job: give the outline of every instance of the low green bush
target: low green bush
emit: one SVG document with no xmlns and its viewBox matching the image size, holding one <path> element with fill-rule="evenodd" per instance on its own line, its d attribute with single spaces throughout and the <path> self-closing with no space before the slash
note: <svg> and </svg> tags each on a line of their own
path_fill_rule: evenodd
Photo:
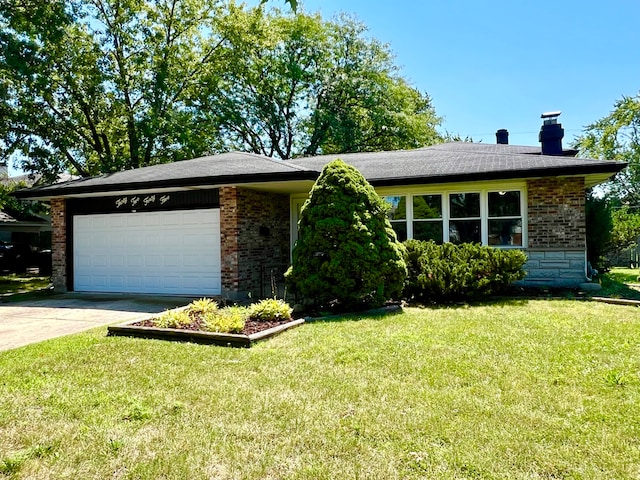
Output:
<svg viewBox="0 0 640 480">
<path fill-rule="evenodd" d="M 155 327 L 163 328 L 178 328 L 183 327 L 190 324 L 192 321 L 188 311 L 186 310 L 170 310 L 164 313 L 159 317 L 154 320 Z"/>
<path fill-rule="evenodd" d="M 260 321 L 272 321 L 285 320 L 291 318 L 292 309 L 289 304 L 279 299 L 265 299 L 253 304 L 249 307 L 249 319 Z"/>
<path fill-rule="evenodd" d="M 408 275 L 403 293 L 405 299 L 430 303 L 463 300 L 500 292 L 513 282 L 524 278 L 525 274 L 523 267 L 527 259 L 526 255 L 520 250 L 499 249 L 477 244 L 464 244 L 456 245 L 449 243 L 439 245 L 431 241 L 407 240 L 405 244 Z"/>
<path fill-rule="evenodd" d="M 247 308 L 238 306 L 230 306 L 219 310 L 207 312 L 203 316 L 204 322 L 204 326 L 207 331 L 221 333 L 239 333 L 243 330 L 248 313 Z"/>
</svg>

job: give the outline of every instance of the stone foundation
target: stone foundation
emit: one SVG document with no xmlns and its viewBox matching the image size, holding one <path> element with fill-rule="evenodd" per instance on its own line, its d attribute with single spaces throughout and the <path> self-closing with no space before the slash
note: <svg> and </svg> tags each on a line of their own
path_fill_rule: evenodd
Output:
<svg viewBox="0 0 640 480">
<path fill-rule="evenodd" d="M 519 284 L 531 287 L 552 287 L 575 288 L 586 282 L 586 250 L 576 249 L 528 249 L 526 252 L 528 260 L 524 268 L 528 275 Z"/>
</svg>

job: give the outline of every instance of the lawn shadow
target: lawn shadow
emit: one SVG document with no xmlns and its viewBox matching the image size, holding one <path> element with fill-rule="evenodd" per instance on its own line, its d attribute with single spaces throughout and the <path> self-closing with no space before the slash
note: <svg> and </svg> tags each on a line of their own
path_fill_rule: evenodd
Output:
<svg viewBox="0 0 640 480">
<path fill-rule="evenodd" d="M 602 289 L 601 291 L 593 292 L 595 296 L 636 300 L 640 300 L 640 287 L 633 287 L 618 280 L 616 276 L 608 274 L 604 274 L 600 278 Z"/>
<path fill-rule="evenodd" d="M 368 319 L 380 319 L 402 314 L 403 310 L 401 304 L 395 304 L 377 308 L 353 312 L 331 313 L 314 315 L 305 317 L 305 323 L 328 322 L 357 321 L 365 317 Z"/>
</svg>

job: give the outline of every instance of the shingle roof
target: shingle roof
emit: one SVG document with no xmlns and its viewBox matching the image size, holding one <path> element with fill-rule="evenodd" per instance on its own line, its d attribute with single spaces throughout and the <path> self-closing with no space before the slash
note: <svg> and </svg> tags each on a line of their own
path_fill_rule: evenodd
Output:
<svg viewBox="0 0 640 480">
<path fill-rule="evenodd" d="M 41 187 L 37 187 L 19 192 L 16 196 L 23 197 L 52 194 L 61 195 L 94 192 L 104 192 L 150 188 L 184 187 L 185 186 L 230 184 L 250 182 L 309 179 L 316 179 L 317 172 L 279 160 L 251 153 L 231 152 L 188 160 L 123 171 Z"/>
<path fill-rule="evenodd" d="M 607 161 L 560 156 L 541 155 L 539 147 L 457 142 L 436 145 L 419 149 L 384 152 L 325 155 L 284 161 L 249 153 L 233 152 L 125 171 L 20 191 L 16 196 L 27 198 L 44 198 L 54 196 L 132 190 L 210 185 L 221 185 L 294 180 L 315 180 L 325 164 L 339 157 L 356 168 L 375 186 L 502 179 L 510 179 L 568 175 L 597 175 L 596 183 L 603 180 L 621 170 L 627 165 L 622 162 Z"/>
<path fill-rule="evenodd" d="M 509 145 L 456 142 L 436 145 L 414 150 L 368 153 L 338 154 L 296 159 L 289 163 L 314 169 L 321 169 L 323 165 L 334 159 L 339 158 L 355 167 L 374 185 L 396 185 L 414 183 L 438 183 L 479 180 L 511 179 L 528 177 L 608 173 L 612 175 L 625 167 L 626 163 L 561 156 L 540 155 L 540 148 Z"/>
</svg>

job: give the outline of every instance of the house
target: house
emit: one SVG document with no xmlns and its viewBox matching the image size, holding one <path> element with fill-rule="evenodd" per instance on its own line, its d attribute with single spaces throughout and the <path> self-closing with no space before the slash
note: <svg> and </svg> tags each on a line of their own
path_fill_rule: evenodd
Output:
<svg viewBox="0 0 640 480">
<path fill-rule="evenodd" d="M 586 281 L 585 190 L 606 180 L 625 167 L 625 163 L 577 158 L 575 152 L 562 149 L 562 129 L 556 113 L 545 117 L 540 136 L 543 148 L 508 145 L 505 131 L 498 131 L 498 144 L 448 143 L 407 151 L 331 155 L 283 161 L 248 153 L 233 152 L 148 167 L 19 191 L 17 197 L 50 201 L 53 226 L 53 281 L 58 290 L 198 295 L 221 295 L 235 299 L 270 294 L 265 288 L 270 272 L 282 273 L 290 261 L 290 253 L 297 236 L 296 223 L 303 202 L 324 165 L 337 157 L 356 167 L 392 206 L 390 221 L 400 237 L 457 242 L 473 241 L 501 248 L 520 248 L 528 254 L 526 285 L 575 287 Z"/>
<path fill-rule="evenodd" d="M 45 215 L 39 215 L 14 211 L 10 209 L 0 210 L 0 242 L 12 242 L 25 244 L 41 249 L 50 248 L 51 240 L 51 226 L 50 219 Z M 9 177 L 7 165 L 0 162 L 0 184 L 7 186 L 14 185 L 24 180 L 28 180 L 26 176 L 20 177 Z"/>
</svg>

